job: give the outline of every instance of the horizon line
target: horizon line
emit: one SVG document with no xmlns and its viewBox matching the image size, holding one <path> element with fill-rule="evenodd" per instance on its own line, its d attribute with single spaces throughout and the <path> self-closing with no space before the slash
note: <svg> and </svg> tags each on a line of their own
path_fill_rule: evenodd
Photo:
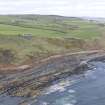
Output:
<svg viewBox="0 0 105 105">
<path fill-rule="evenodd" d="M 7 14 L 0 14 L 0 16 L 9 16 L 22 15 L 33 15 L 46 16 L 57 16 L 71 18 L 105 18 L 105 17 L 99 16 L 101 17 L 95 16 L 73 16 L 61 15 L 57 14 L 59 15 L 55 14 L 36 14 L 32 13 L 34 14 L 30 13 L 15 13 L 17 14 L 13 13 L 7 13 L 9 14 L 5 13 Z"/>
</svg>

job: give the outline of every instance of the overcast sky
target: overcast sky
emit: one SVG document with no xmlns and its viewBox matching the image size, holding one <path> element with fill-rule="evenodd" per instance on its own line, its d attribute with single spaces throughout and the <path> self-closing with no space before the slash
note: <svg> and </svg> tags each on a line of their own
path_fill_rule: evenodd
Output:
<svg viewBox="0 0 105 105">
<path fill-rule="evenodd" d="M 99 17 L 105 17 L 105 0 L 0 0 L 0 14 L 46 14 L 55 15 L 72 16 L 82 16 Z"/>
</svg>

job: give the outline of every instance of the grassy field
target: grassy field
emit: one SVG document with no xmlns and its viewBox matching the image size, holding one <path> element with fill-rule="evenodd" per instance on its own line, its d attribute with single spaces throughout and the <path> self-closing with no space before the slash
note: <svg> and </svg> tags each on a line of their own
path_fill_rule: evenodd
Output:
<svg viewBox="0 0 105 105">
<path fill-rule="evenodd" d="M 105 25 L 104 24 L 91 21 L 85 20 L 78 18 L 73 18 L 57 16 L 50 16 L 30 15 L 20 15 L 16 16 L 0 16 L 0 63 L 2 64 L 6 63 L 13 64 L 21 64 L 27 61 L 38 60 L 40 59 L 51 55 L 64 53 L 69 52 L 73 52 L 77 51 L 86 50 L 97 45 L 97 39 L 99 39 L 104 36 L 105 29 Z M 29 37 L 23 35 L 28 35 L 26 34 L 31 34 L 31 36 Z M 94 43 L 95 44 L 91 44 L 92 40 Z"/>
<path fill-rule="evenodd" d="M 3 35 L 17 35 L 28 34 L 32 34 L 33 36 L 48 37 L 70 37 L 83 38 L 87 38 L 89 39 L 102 35 L 102 27 L 98 24 L 94 22 L 89 22 L 91 21 L 84 20 L 77 18 L 71 18 L 56 16 L 48 16 L 30 15 L 24 15 L 22 16 L 0 16 L 0 34 Z"/>
</svg>

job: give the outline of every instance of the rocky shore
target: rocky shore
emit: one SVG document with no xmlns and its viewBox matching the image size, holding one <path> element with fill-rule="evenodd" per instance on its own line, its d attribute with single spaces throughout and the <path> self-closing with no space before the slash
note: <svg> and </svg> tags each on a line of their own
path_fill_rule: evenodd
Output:
<svg viewBox="0 0 105 105">
<path fill-rule="evenodd" d="M 16 72 L 10 73 L 2 73 L 1 71 L 0 78 L 0 93 L 3 94 L 5 93 L 12 96 L 19 96 L 32 98 L 30 97 L 36 97 L 36 96 L 41 94 L 41 90 L 46 87 L 48 86 L 54 81 L 58 79 L 63 78 L 69 76 L 73 74 L 79 73 L 84 71 L 88 66 L 87 67 L 87 62 L 91 61 L 92 60 L 99 60 L 105 58 L 104 53 L 104 51 L 89 51 L 85 52 L 80 52 L 69 54 L 62 55 L 58 55 L 51 57 L 45 59 L 38 62 L 34 64 L 29 67 L 27 65 L 28 69 L 21 69 L 20 67 L 19 73 L 17 68 Z"/>
</svg>

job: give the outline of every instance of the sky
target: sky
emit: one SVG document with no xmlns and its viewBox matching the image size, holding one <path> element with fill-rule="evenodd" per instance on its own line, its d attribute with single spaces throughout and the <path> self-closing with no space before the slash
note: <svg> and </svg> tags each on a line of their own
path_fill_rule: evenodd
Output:
<svg viewBox="0 0 105 105">
<path fill-rule="evenodd" d="M 73 16 L 80 17 L 84 16 L 89 17 L 105 17 L 105 0 L 0 0 L 0 14 L 35 14 L 50 15 L 54 15 L 69 16 Z"/>
</svg>

